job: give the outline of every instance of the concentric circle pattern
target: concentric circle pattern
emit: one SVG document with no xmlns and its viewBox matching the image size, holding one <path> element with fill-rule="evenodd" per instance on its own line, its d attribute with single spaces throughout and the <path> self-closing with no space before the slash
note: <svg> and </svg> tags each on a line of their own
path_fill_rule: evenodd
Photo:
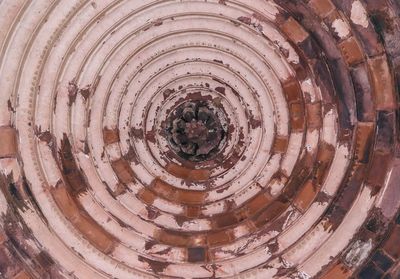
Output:
<svg viewBox="0 0 400 279">
<path fill-rule="evenodd" d="M 400 3 L 394 0 L 1 0 L 0 8 L 0 278 L 261 278 L 331 278 L 400 278 L 400 135 L 399 131 L 400 53 Z"/>
</svg>

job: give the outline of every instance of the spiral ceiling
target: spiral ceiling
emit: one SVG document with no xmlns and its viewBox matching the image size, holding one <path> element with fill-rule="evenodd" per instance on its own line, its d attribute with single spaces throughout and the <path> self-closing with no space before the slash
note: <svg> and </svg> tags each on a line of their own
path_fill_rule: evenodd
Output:
<svg viewBox="0 0 400 279">
<path fill-rule="evenodd" d="M 85 279 L 108 278 L 290 278 L 295 279 L 400 278 L 400 3 L 395 0 L 36 0 L 1 0 L 0 8 L 0 278 L 81 278 Z"/>
</svg>

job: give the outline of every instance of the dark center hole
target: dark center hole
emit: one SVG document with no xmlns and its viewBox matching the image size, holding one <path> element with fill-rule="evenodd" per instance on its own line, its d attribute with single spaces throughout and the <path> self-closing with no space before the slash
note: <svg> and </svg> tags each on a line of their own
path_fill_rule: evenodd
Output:
<svg viewBox="0 0 400 279">
<path fill-rule="evenodd" d="M 191 101 L 183 104 L 176 108 L 174 112 L 169 117 L 167 123 L 167 138 L 173 150 L 182 158 L 193 161 L 203 161 L 208 159 L 219 151 L 219 146 L 225 135 L 219 116 L 219 111 L 209 103 L 205 101 Z"/>
</svg>

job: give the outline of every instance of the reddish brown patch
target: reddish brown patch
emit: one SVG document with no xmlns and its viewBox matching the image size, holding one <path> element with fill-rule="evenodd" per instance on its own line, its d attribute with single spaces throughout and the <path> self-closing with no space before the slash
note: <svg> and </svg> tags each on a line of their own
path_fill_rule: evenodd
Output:
<svg viewBox="0 0 400 279">
<path fill-rule="evenodd" d="M 286 100 L 287 98 L 288 103 L 294 102 L 298 102 L 302 101 L 302 93 L 301 88 L 297 80 L 295 79 L 290 79 L 290 80 L 286 82 L 282 85 L 283 87 L 284 94 L 286 95 Z"/>
<path fill-rule="evenodd" d="M 22 271 L 20 272 L 12 278 L 15 279 L 31 279 L 34 277 L 31 277 L 26 271 Z"/>
<path fill-rule="evenodd" d="M 319 189 L 315 186 L 311 180 L 308 180 L 303 187 L 299 193 L 296 197 L 294 201 L 294 204 L 300 211 L 305 212 L 307 209 L 311 204 L 315 198 L 318 193 Z"/>
<path fill-rule="evenodd" d="M 384 185 L 385 181 L 393 156 L 392 154 L 387 154 L 379 152 L 375 152 L 373 156 L 370 170 L 367 174 L 367 176 L 366 180 L 368 184 L 369 188 L 370 186 L 372 190 L 372 195 L 376 195 Z"/>
<path fill-rule="evenodd" d="M 207 242 L 209 246 L 215 246 L 229 243 L 235 239 L 233 230 L 229 229 L 221 231 L 218 232 L 210 233 L 207 236 Z"/>
<path fill-rule="evenodd" d="M 351 277 L 352 273 L 344 264 L 340 263 L 338 263 L 325 274 L 320 278 L 323 279 L 346 279 Z"/>
<path fill-rule="evenodd" d="M 176 188 L 162 180 L 156 179 L 151 183 L 150 187 L 153 191 L 162 197 L 166 199 L 180 204 L 185 203 L 183 204 L 198 205 L 203 204 L 206 196 L 206 192 L 184 190 Z"/>
<path fill-rule="evenodd" d="M 114 143 L 119 142 L 120 138 L 119 137 L 119 132 L 117 129 L 113 130 L 106 128 L 104 128 L 103 131 L 103 139 L 105 144 L 108 145 Z"/>
<path fill-rule="evenodd" d="M 344 41 L 339 44 L 339 46 L 348 65 L 354 65 L 363 61 L 364 59 L 364 55 L 362 50 L 356 39 L 354 37 L 350 37 Z"/>
<path fill-rule="evenodd" d="M 158 241 L 167 245 L 169 245 L 177 247 L 187 247 L 191 246 L 191 242 L 189 238 L 178 234 L 169 232 L 162 230 L 160 230 L 155 237 Z"/>
<path fill-rule="evenodd" d="M 137 194 L 138 198 L 144 202 L 149 205 L 153 204 L 154 201 L 157 197 L 154 193 L 146 188 L 142 188 Z"/>
<path fill-rule="evenodd" d="M 15 129 L 11 127 L 0 127 L 0 137 L 1 141 L 0 148 L 0 158 L 3 158 L 12 157 L 16 155 L 18 147 L 17 146 L 17 133 Z"/>
<path fill-rule="evenodd" d="M 394 86 L 392 77 L 386 56 L 376 57 L 372 59 L 368 60 L 369 70 L 371 74 L 374 88 L 373 93 L 375 103 L 378 110 L 391 110 L 396 109 L 397 105 L 394 94 Z"/>
<path fill-rule="evenodd" d="M 294 18 L 291 17 L 285 21 L 281 26 L 281 30 L 295 43 L 300 43 L 304 41 L 309 35 L 303 28 Z"/>
<path fill-rule="evenodd" d="M 135 181 L 135 177 L 132 169 L 129 164 L 129 162 L 124 159 L 119 159 L 119 160 L 112 162 L 111 165 L 114 170 L 115 173 L 119 179 L 122 183 L 127 184 Z"/>
<path fill-rule="evenodd" d="M 264 226 L 269 222 L 270 222 L 274 219 L 280 215 L 288 208 L 289 204 L 288 202 L 283 202 L 276 200 L 271 203 L 266 209 L 259 213 L 253 218 L 254 226 L 258 228 L 260 228 Z"/>
<path fill-rule="evenodd" d="M 322 120 L 321 103 L 319 102 L 315 102 L 317 103 L 308 104 L 306 105 L 307 113 L 307 122 L 308 128 L 312 130 L 316 129 L 320 129 L 322 126 Z"/>
<path fill-rule="evenodd" d="M 178 177 L 192 181 L 201 181 L 206 180 L 210 178 L 211 172 L 210 170 L 202 169 L 197 170 L 195 169 L 191 169 L 172 163 L 168 163 L 166 170 L 177 177 Z"/>
<path fill-rule="evenodd" d="M 202 213 L 201 212 L 201 207 L 199 206 L 187 206 L 186 209 L 186 214 L 185 212 L 186 217 L 191 218 L 198 218 L 200 217 Z"/>
<path fill-rule="evenodd" d="M 274 140 L 274 142 L 272 150 L 275 153 L 285 153 L 287 149 L 288 145 L 288 141 L 289 141 L 287 136 L 276 136 Z"/>
<path fill-rule="evenodd" d="M 293 131 L 300 131 L 304 129 L 304 120 L 305 122 L 304 108 L 301 103 L 292 103 L 290 106 L 290 121 L 291 127 Z"/>
<path fill-rule="evenodd" d="M 363 163 L 367 163 L 369 161 L 369 157 L 373 141 L 374 122 L 359 122 L 357 126 L 356 133 L 356 144 L 355 155 L 358 161 L 359 162 Z"/>
<path fill-rule="evenodd" d="M 330 0 L 311 0 L 308 5 L 312 8 L 315 13 L 321 17 L 324 18 L 330 14 L 331 12 L 335 10 L 335 7 Z"/>
<path fill-rule="evenodd" d="M 249 201 L 245 207 L 244 208 L 247 212 L 248 215 L 251 216 L 255 214 L 261 210 L 265 208 L 271 203 L 273 199 L 272 198 L 268 193 L 262 193 L 264 194 L 259 193 L 261 194 L 256 195 L 256 197 Z"/>
<path fill-rule="evenodd" d="M 89 217 L 74 198 L 70 194 L 65 186 L 61 183 L 55 187 L 51 188 L 51 193 L 57 205 L 64 215 L 80 232 L 88 241 L 98 249 L 104 253 L 108 254 L 112 252 L 114 248 L 115 244 L 115 239 L 90 217 Z"/>
</svg>

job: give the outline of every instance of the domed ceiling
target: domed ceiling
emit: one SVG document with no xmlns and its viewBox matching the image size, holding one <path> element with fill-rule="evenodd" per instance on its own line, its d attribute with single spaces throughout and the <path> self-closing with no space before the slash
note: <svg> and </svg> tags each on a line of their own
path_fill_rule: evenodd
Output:
<svg viewBox="0 0 400 279">
<path fill-rule="evenodd" d="M 400 102 L 400 3 L 396 0 L 48 0 L 1 0 L 0 5 L 0 278 L 24 279 L 171 278 L 289 278 L 293 279 L 400 278 Z"/>
</svg>

